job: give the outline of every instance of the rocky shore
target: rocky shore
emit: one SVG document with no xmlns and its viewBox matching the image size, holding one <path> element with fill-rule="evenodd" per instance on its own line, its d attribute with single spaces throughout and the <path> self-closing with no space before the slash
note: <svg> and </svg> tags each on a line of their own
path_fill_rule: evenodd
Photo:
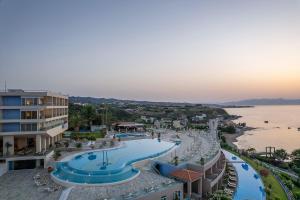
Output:
<svg viewBox="0 0 300 200">
<path fill-rule="evenodd" d="M 251 127 L 245 127 L 243 128 L 238 130 L 236 133 L 232 134 L 227 133 L 223 133 L 224 138 L 225 137 L 227 144 L 231 146 L 231 147 L 238 148 L 234 143 L 237 142 L 237 138 L 243 135 L 246 131 L 250 131 L 255 129 L 257 128 Z"/>
</svg>

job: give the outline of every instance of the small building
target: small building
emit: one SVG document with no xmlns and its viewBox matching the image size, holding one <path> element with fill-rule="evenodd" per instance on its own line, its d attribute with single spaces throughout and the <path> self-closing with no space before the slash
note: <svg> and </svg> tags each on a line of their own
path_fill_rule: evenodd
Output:
<svg viewBox="0 0 300 200">
<path fill-rule="evenodd" d="M 200 114 L 202 115 L 197 115 L 193 117 L 192 118 L 192 122 L 200 122 L 206 119 L 207 115 L 205 114 Z"/>
<path fill-rule="evenodd" d="M 119 123 L 114 123 L 113 126 L 115 131 L 122 132 L 144 132 L 145 130 L 145 125 L 141 123 L 129 122 L 117 122 Z"/>
<path fill-rule="evenodd" d="M 141 121 L 142 119 L 145 123 L 149 123 L 153 124 L 155 120 L 155 118 L 153 117 L 141 116 Z"/>
</svg>

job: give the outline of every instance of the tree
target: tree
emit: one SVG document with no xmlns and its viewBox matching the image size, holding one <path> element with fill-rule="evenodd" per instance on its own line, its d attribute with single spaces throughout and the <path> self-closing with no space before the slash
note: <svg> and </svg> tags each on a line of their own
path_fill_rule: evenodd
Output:
<svg viewBox="0 0 300 200">
<path fill-rule="evenodd" d="M 274 153 L 274 155 L 275 159 L 280 160 L 278 161 L 283 162 L 286 158 L 287 160 L 288 154 L 286 151 L 287 150 L 281 149 L 277 149 Z"/>
<path fill-rule="evenodd" d="M 174 162 L 175 166 L 177 166 L 179 161 L 179 157 L 177 156 L 174 157 Z"/>
<path fill-rule="evenodd" d="M 255 154 L 256 153 L 256 149 L 252 147 L 248 149 L 247 150 L 249 154 Z"/>
<path fill-rule="evenodd" d="M 82 110 L 81 113 L 82 117 L 88 122 L 88 126 L 91 127 L 92 123 L 96 118 L 96 113 L 97 115 L 95 107 L 92 105 L 85 105 Z"/>
<path fill-rule="evenodd" d="M 75 114 L 71 116 L 69 121 L 70 127 L 71 129 L 72 127 L 75 131 L 79 131 L 81 124 L 82 126 L 83 120 L 80 115 L 76 113 L 77 114 Z"/>
<path fill-rule="evenodd" d="M 291 155 L 293 163 L 294 164 L 298 167 L 300 167 L 300 149 L 297 149 L 293 151 Z"/>
</svg>

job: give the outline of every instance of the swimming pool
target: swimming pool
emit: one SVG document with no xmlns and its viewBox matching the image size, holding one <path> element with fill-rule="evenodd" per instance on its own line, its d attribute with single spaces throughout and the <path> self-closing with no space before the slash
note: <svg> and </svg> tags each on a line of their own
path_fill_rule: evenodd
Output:
<svg viewBox="0 0 300 200">
<path fill-rule="evenodd" d="M 144 137 L 148 135 L 145 133 L 136 133 L 138 132 L 131 133 L 127 132 L 129 133 L 118 133 L 114 134 L 116 138 L 120 138 L 135 137 Z"/>
<path fill-rule="evenodd" d="M 59 182 L 78 184 L 111 184 L 120 182 L 131 179 L 138 175 L 139 170 L 133 168 L 131 164 L 143 160 L 157 157 L 169 151 L 177 145 L 174 143 L 164 141 L 160 141 L 156 139 L 142 139 L 138 140 L 125 141 L 123 146 L 119 148 L 104 150 L 87 152 L 74 156 L 71 160 L 64 162 L 58 162 L 56 165 L 56 170 L 52 173 L 52 177 Z"/>
<path fill-rule="evenodd" d="M 232 164 L 235 168 L 237 172 L 238 178 L 238 185 L 234 196 L 234 200 L 247 200 L 245 199 L 254 200 L 264 200 L 266 199 L 266 195 L 264 190 L 264 186 L 259 174 L 248 164 L 243 160 L 237 156 L 227 151 L 223 150 L 223 152 L 227 160 L 232 163 Z"/>
</svg>

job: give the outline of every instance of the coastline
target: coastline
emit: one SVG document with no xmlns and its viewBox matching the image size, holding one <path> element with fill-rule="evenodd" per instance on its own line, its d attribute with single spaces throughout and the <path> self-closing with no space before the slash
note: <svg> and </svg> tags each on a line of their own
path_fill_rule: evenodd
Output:
<svg viewBox="0 0 300 200">
<path fill-rule="evenodd" d="M 238 131 L 237 133 L 233 134 L 227 133 L 223 133 L 224 138 L 225 136 L 226 142 L 226 143 L 230 146 L 234 148 L 239 149 L 234 143 L 237 142 L 237 138 L 243 135 L 243 133 L 244 135 L 246 131 L 250 131 L 255 129 L 257 128 L 250 127 L 247 127 L 243 128 L 244 129 Z"/>
</svg>

